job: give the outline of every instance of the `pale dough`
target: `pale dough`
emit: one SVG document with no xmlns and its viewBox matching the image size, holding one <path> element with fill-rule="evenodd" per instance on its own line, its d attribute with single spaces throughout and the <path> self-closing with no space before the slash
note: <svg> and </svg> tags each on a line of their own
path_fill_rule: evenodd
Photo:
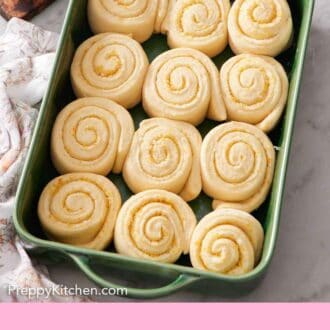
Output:
<svg viewBox="0 0 330 330">
<path fill-rule="evenodd" d="M 200 152 L 202 140 L 200 134 L 196 128 L 188 123 L 180 122 L 162 118 L 154 118 L 145 120 L 140 124 L 140 128 L 135 133 L 129 153 L 124 164 L 123 175 L 125 181 L 130 189 L 135 193 L 150 189 L 164 189 L 180 195 L 184 200 L 189 201 L 195 199 L 200 193 L 202 187 L 200 169 Z"/>
<path fill-rule="evenodd" d="M 226 47 L 228 43 L 227 20 L 230 7 L 230 0 L 178 0 L 171 6 L 166 25 L 167 41 L 170 48 L 185 47 L 192 48 L 200 51 L 211 57 L 215 56 L 222 52 Z"/>
<path fill-rule="evenodd" d="M 134 123 L 128 111 L 118 104 L 108 99 L 95 97 L 88 98 L 80 98 L 66 106 L 59 114 L 56 119 L 52 132 L 51 143 L 51 152 L 53 163 L 59 173 L 62 174 L 73 172 L 90 172 L 103 175 L 107 175 L 112 171 L 115 173 L 120 173 L 132 141 L 134 132 Z"/>
<path fill-rule="evenodd" d="M 227 111 L 228 118 L 232 120 L 246 122 L 257 126 L 264 131 L 268 132 L 274 128 L 281 117 L 287 100 L 289 84 L 287 76 L 281 64 L 271 57 L 246 54 L 242 54 L 231 58 L 221 67 L 221 84 L 223 96 Z"/>
<path fill-rule="evenodd" d="M 76 51 L 71 67 L 71 80 L 73 89 L 77 97 L 84 97 L 95 96 L 108 98 L 129 109 L 138 104 L 141 100 L 142 87 L 148 67 L 148 58 L 140 44 L 136 41 L 128 36 L 115 33 L 103 33 L 90 38 L 83 42 Z"/>
<path fill-rule="evenodd" d="M 190 247 L 190 257 L 193 267 L 203 270 L 206 270 L 229 275 L 240 275 L 245 274 L 251 271 L 259 261 L 263 247 L 264 233 L 261 224 L 251 215 L 243 211 L 232 209 L 220 209 L 210 213 L 200 220 L 192 236 Z"/>
<path fill-rule="evenodd" d="M 143 87 L 143 106 L 148 115 L 152 117 L 161 117 L 188 122 L 194 125 L 198 125 L 207 117 L 214 120 L 222 121 L 226 119 L 226 111 L 221 92 L 219 72 L 217 68 L 210 58 L 201 52 L 197 50 L 186 48 L 177 48 L 165 52 L 154 59 L 149 68 Z"/>
<path fill-rule="evenodd" d="M 115 228 L 114 241 L 115 247 L 118 253 L 129 256 L 168 263 L 172 263 L 176 261 L 182 253 L 188 254 L 191 236 L 197 221 L 193 211 L 185 201 L 175 194 L 162 190 L 149 190 L 135 195 L 126 201 L 119 213 Z"/>
<path fill-rule="evenodd" d="M 236 0 L 230 10 L 228 20 L 229 45 L 235 54 L 248 53 L 262 55 L 266 55 L 275 57 L 288 47 L 292 38 L 293 30 L 293 23 L 290 8 L 286 0 Z"/>
<path fill-rule="evenodd" d="M 149 39 L 154 32 L 158 33 L 162 32 L 162 25 L 167 15 L 170 0 L 129 0 L 88 0 L 88 18 L 91 29 L 95 34 L 106 32 L 114 32 L 132 35 L 134 39 L 141 43 Z"/>
<path fill-rule="evenodd" d="M 233 208 L 251 212 L 256 209 L 263 203 L 267 196 L 270 189 L 273 178 L 275 161 L 275 151 L 272 143 L 264 132 L 252 125 L 239 122 L 231 122 L 219 125 L 210 131 L 203 140 L 201 152 L 201 168 L 204 193 L 216 200 L 212 203 L 214 208 Z"/>
<path fill-rule="evenodd" d="M 47 236 L 56 241 L 90 249 L 102 250 L 106 248 L 112 240 L 115 222 L 121 205 L 121 198 L 118 190 L 114 184 L 106 178 L 97 174 L 87 173 L 74 173 L 64 175 L 53 179 L 44 189 L 39 200 L 38 209 L 38 215 L 42 226 Z"/>
</svg>

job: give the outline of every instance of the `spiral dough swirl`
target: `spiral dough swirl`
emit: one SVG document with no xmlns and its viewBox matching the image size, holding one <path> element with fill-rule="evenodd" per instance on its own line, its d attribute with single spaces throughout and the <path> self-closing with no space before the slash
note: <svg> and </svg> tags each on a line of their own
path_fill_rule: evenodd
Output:
<svg viewBox="0 0 330 330">
<path fill-rule="evenodd" d="M 211 57 L 215 56 L 222 52 L 226 47 L 228 42 L 227 31 L 227 19 L 230 7 L 230 0 L 177 0 L 173 5 L 169 15 L 168 22 L 166 27 L 169 47 L 173 48 L 182 47 L 194 48 L 202 52 Z"/>
<path fill-rule="evenodd" d="M 288 47 L 292 36 L 293 26 L 290 8 L 286 0 L 236 0 L 231 8 L 228 19 L 229 43 L 235 54 L 247 53 L 272 56 L 276 56 Z"/>
<path fill-rule="evenodd" d="M 243 54 L 231 58 L 221 67 L 221 85 L 228 116 L 232 120 L 241 121 L 256 125 L 265 132 L 269 132 L 278 122 L 283 112 L 287 99 L 289 85 L 287 76 L 281 64 L 271 57 Z"/>
<path fill-rule="evenodd" d="M 202 140 L 200 134 L 196 128 L 190 124 L 161 118 L 153 118 L 144 121 L 140 124 L 140 128 L 136 132 L 133 139 L 132 145 L 124 165 L 123 174 L 125 181 L 131 190 L 135 193 L 150 189 L 161 189 L 173 192 L 179 194 L 184 200 L 189 201 L 197 197 L 201 190 L 202 185 L 200 171 L 200 151 Z"/>
<path fill-rule="evenodd" d="M 218 69 L 209 57 L 197 50 L 185 48 L 177 48 L 163 53 L 156 58 L 150 65 L 143 87 L 143 105 L 146 112 L 153 117 L 161 117 L 188 122 L 196 126 L 203 121 L 206 115 L 211 119 L 222 121 L 226 119 L 226 112 L 221 93 L 220 80 Z"/>
<path fill-rule="evenodd" d="M 158 33 L 162 31 L 162 24 L 166 17 L 170 0 L 88 0 L 88 14 L 89 24 L 92 30 L 95 34 L 105 32 L 114 32 L 126 34 L 131 34 L 134 39 L 141 43 L 147 40 L 152 34 L 154 32 Z"/>
<path fill-rule="evenodd" d="M 168 263 L 172 263 L 176 261 L 182 253 L 187 254 L 189 250 L 190 239 L 197 222 L 194 214 L 188 204 L 183 201 L 180 197 L 172 193 L 162 190 L 149 190 L 135 195 L 125 202 L 119 213 L 115 228 L 114 242 L 117 252 L 124 255 Z"/>
<path fill-rule="evenodd" d="M 39 200 L 38 209 L 38 213 L 41 224 L 47 236 L 57 241 L 81 247 L 102 250 L 112 241 L 114 227 L 117 215 L 121 206 L 121 197 L 115 185 L 109 180 L 102 176 L 90 173 L 73 173 L 57 177 L 48 184 L 43 191 Z"/>
<path fill-rule="evenodd" d="M 73 172 L 90 172 L 103 175 L 107 175 L 111 170 L 115 173 L 120 173 L 125 159 L 130 147 L 134 132 L 134 123 L 128 111 L 116 103 L 110 100 L 102 98 L 81 98 L 71 103 L 61 111 L 56 120 L 52 131 L 51 146 L 51 151 L 53 163 L 59 173 L 63 174 Z"/>
<path fill-rule="evenodd" d="M 201 166 L 203 186 L 204 192 L 214 199 L 213 207 L 232 208 L 240 209 L 249 212 L 253 211 L 263 203 L 269 191 L 273 178 L 275 159 L 275 153 L 273 145 L 267 136 L 258 128 L 250 124 L 235 122 L 231 122 L 217 126 L 208 133 L 203 142 L 201 152 Z"/>
<path fill-rule="evenodd" d="M 262 249 L 264 237 L 263 229 L 259 222 L 252 216 L 246 212 L 234 209 L 221 209 L 208 214 L 198 224 L 192 236 L 190 247 L 190 257 L 193 267 L 203 270 L 207 270 L 223 274 L 234 275 L 241 275 L 251 271 L 259 261 Z"/>
<path fill-rule="evenodd" d="M 75 54 L 71 68 L 71 79 L 73 88 L 77 97 L 95 96 L 108 98 L 118 103 L 126 108 L 132 108 L 141 101 L 141 95 L 143 83 L 148 67 L 148 59 L 141 45 L 130 37 L 124 35 L 113 33 L 102 33 L 88 39 L 80 45 Z"/>
</svg>

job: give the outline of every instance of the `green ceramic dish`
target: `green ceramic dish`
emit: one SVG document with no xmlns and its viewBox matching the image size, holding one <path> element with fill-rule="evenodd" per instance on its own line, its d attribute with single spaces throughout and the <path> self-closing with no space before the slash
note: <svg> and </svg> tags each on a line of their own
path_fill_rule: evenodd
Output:
<svg viewBox="0 0 330 330">
<path fill-rule="evenodd" d="M 70 85 L 69 70 L 74 52 L 78 45 L 91 35 L 86 18 L 86 0 L 71 0 L 68 9 L 61 36 L 55 64 L 50 83 L 42 104 L 34 135 L 18 190 L 14 219 L 16 229 L 22 239 L 29 243 L 31 253 L 45 256 L 49 259 L 64 257 L 69 258 L 93 281 L 103 287 L 117 287 L 119 286 L 106 280 L 95 272 L 91 266 L 99 264 L 128 271 L 140 272 L 166 278 L 169 284 L 158 288 L 128 288 L 128 296 L 140 298 L 153 298 L 167 295 L 196 282 L 204 282 L 208 288 L 212 285 L 218 290 L 220 296 L 227 296 L 232 293 L 241 294 L 255 287 L 264 275 L 272 257 L 277 237 L 287 167 L 297 103 L 314 4 L 314 0 L 289 0 L 294 20 L 295 36 L 292 46 L 278 58 L 287 71 L 290 79 L 290 90 L 285 114 L 280 124 L 271 134 L 271 138 L 277 150 L 277 159 L 275 176 L 270 196 L 254 215 L 262 222 L 265 232 L 265 241 L 261 261 L 255 269 L 248 274 L 236 277 L 231 277 L 210 272 L 196 270 L 190 266 L 189 257 L 183 256 L 175 265 L 169 265 L 126 257 L 116 254 L 111 246 L 108 251 L 100 252 L 71 246 L 46 240 L 41 230 L 36 212 L 38 199 L 43 188 L 57 174 L 51 163 L 49 149 L 50 133 L 57 114 L 65 105 L 75 98 Z M 142 45 L 151 60 L 167 49 L 166 37 L 156 35 Z M 211 210 L 211 200 L 203 194 L 191 204 L 199 219 Z M 110 176 L 120 190 L 124 200 L 129 197 L 130 193 L 120 176 Z M 141 106 L 137 106 L 132 112 L 136 126 L 146 116 Z M 232 54 L 229 49 L 213 60 L 219 66 Z M 199 127 L 202 135 L 215 126 L 216 122 L 206 121 Z"/>
</svg>

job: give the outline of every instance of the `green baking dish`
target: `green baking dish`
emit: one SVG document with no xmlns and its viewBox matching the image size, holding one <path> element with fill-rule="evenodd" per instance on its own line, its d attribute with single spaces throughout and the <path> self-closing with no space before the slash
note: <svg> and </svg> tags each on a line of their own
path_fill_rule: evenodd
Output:
<svg viewBox="0 0 330 330">
<path fill-rule="evenodd" d="M 70 0 L 61 36 L 55 64 L 49 86 L 41 107 L 31 146 L 19 185 L 14 216 L 15 227 L 21 238 L 28 243 L 29 253 L 59 261 L 63 258 L 69 258 L 93 281 L 103 287 L 120 287 L 108 281 L 96 273 L 92 266 L 101 265 L 126 271 L 141 273 L 166 279 L 169 284 L 156 288 L 127 288 L 128 296 L 139 298 L 154 298 L 167 295 L 196 282 L 202 286 L 202 281 L 209 289 L 211 285 L 221 297 L 244 294 L 254 288 L 264 276 L 272 257 L 277 237 L 287 167 L 297 103 L 313 10 L 314 0 L 289 0 L 294 20 L 295 36 L 291 47 L 277 59 L 283 64 L 290 78 L 289 96 L 285 114 L 281 122 L 270 136 L 277 150 L 277 159 L 275 177 L 269 198 L 254 214 L 261 222 L 265 231 L 265 241 L 261 261 L 255 269 L 248 274 L 236 277 L 231 277 L 210 272 L 196 270 L 190 266 L 189 257 L 183 255 L 175 265 L 169 265 L 126 257 L 115 253 L 112 245 L 109 250 L 102 252 L 75 247 L 47 240 L 41 230 L 36 212 L 38 199 L 43 188 L 57 174 L 51 163 L 49 147 L 50 133 L 57 114 L 65 105 L 74 99 L 70 83 L 69 69 L 74 52 L 78 45 L 91 35 L 88 25 L 86 15 L 87 0 Z M 167 49 L 166 37 L 156 35 L 143 44 L 150 60 Z M 211 200 L 203 194 L 191 204 L 199 219 L 211 210 Z M 131 194 L 120 175 L 109 175 L 120 190 L 123 200 L 127 199 Z M 140 105 L 131 111 L 136 125 L 147 116 Z M 232 54 L 229 48 L 214 60 L 218 67 Z M 206 120 L 199 128 L 203 135 L 218 123 Z"/>
</svg>

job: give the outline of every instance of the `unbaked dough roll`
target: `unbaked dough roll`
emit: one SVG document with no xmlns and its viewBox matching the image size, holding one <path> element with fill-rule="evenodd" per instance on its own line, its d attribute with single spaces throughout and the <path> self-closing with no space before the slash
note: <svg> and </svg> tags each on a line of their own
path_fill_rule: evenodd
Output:
<svg viewBox="0 0 330 330">
<path fill-rule="evenodd" d="M 53 163 L 59 173 L 63 174 L 73 172 L 90 172 L 103 175 L 107 175 L 112 171 L 115 173 L 120 173 L 125 159 L 129 150 L 134 134 L 134 123 L 128 111 L 117 103 L 105 98 L 90 97 L 78 99 L 68 105 L 61 111 L 56 119 L 52 132 L 51 143 L 51 152 Z"/>
<path fill-rule="evenodd" d="M 95 96 L 108 98 L 120 104 L 126 108 L 131 108 L 140 102 L 143 83 L 148 67 L 148 59 L 141 45 L 133 39 L 125 35 L 113 33 L 104 33 L 95 36 L 88 39 L 80 45 L 75 54 L 71 68 L 71 79 L 73 88 L 77 97 Z"/>
<path fill-rule="evenodd" d="M 121 197 L 116 187 L 111 181 L 104 177 L 96 174 L 88 173 L 73 173 L 58 177 L 53 180 L 46 186 L 41 195 L 38 206 L 38 213 L 41 224 L 47 236 L 57 241 L 81 247 L 102 250 L 112 241 L 115 222 L 121 205 Z"/>
<path fill-rule="evenodd" d="M 215 200 L 212 207 L 231 208 L 240 209 L 247 212 L 251 212 L 259 207 L 267 197 L 273 178 L 275 159 L 275 152 L 272 143 L 267 136 L 258 128 L 249 124 L 237 122 L 231 122 L 217 126 L 206 135 L 203 141 L 201 152 L 201 167 L 203 186 L 204 192 Z"/>
<path fill-rule="evenodd" d="M 124 164 L 123 175 L 125 181 L 130 189 L 135 193 L 150 189 L 163 189 L 180 195 L 184 200 L 189 201 L 195 199 L 201 191 L 202 187 L 200 169 L 200 152 L 202 140 L 200 134 L 196 128 L 188 123 L 180 122 L 162 118 L 153 118 L 145 120 L 140 124 L 140 128 L 136 131 L 133 140 L 129 153 Z"/>
<path fill-rule="evenodd" d="M 160 1 L 156 19 L 154 27 L 154 33 L 159 33 L 166 34 L 167 32 L 167 28 L 172 8 L 177 0 L 158 0 Z"/>
<path fill-rule="evenodd" d="M 209 57 L 197 50 L 185 48 L 177 48 L 163 53 L 156 58 L 151 64 L 147 73 L 143 88 L 143 105 L 146 112 L 153 117 L 161 117 L 188 122 L 194 125 L 198 125 L 205 119 L 206 115 L 211 119 L 222 121 L 226 119 L 226 112 L 221 93 L 220 80 L 219 73 L 215 65 Z"/>
<path fill-rule="evenodd" d="M 231 58 L 221 67 L 221 84 L 223 96 L 226 106 L 228 118 L 232 120 L 241 121 L 256 125 L 265 132 L 272 130 L 278 122 L 283 112 L 287 99 L 289 85 L 287 76 L 281 64 L 271 57 L 245 54 L 242 54 Z"/>
<path fill-rule="evenodd" d="M 126 34 L 131 34 L 134 39 L 141 43 L 149 39 L 153 32 L 158 33 L 162 31 L 162 24 L 167 14 L 169 2 L 169 0 L 88 0 L 88 18 L 90 27 L 94 33 L 110 32 L 114 32 Z"/>
<path fill-rule="evenodd" d="M 180 197 L 172 193 L 162 190 L 148 190 L 135 195 L 126 201 L 119 213 L 115 228 L 114 242 L 117 252 L 124 255 L 168 263 L 172 263 L 176 261 L 182 253 L 188 254 L 191 236 L 196 225 L 196 217 L 188 204 L 183 201 Z"/>
<path fill-rule="evenodd" d="M 276 56 L 288 47 L 292 37 L 293 29 L 293 25 L 290 8 L 286 0 L 236 0 L 231 8 L 228 19 L 229 43 L 234 53 L 239 54 L 244 53 L 248 53 L 261 55 Z"/>
<path fill-rule="evenodd" d="M 167 31 L 168 43 L 171 48 L 186 47 L 196 49 L 211 57 L 215 56 L 222 52 L 226 47 L 228 43 L 227 23 L 227 19 L 230 7 L 230 0 L 177 0 L 172 7 L 168 18 Z"/>
<path fill-rule="evenodd" d="M 264 237 L 263 229 L 260 223 L 251 215 L 243 211 L 232 209 L 221 209 L 208 214 L 199 222 L 192 236 L 190 247 L 190 257 L 193 267 L 203 270 L 211 271 L 223 274 L 234 275 L 240 275 L 245 274 L 251 271 L 259 261 L 262 250 Z"/>
</svg>

